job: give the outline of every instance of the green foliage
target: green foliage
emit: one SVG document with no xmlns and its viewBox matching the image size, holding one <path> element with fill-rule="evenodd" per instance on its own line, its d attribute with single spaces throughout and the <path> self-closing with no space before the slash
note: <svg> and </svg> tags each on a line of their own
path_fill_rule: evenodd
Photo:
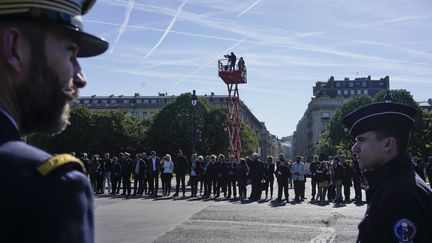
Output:
<svg viewBox="0 0 432 243">
<path fill-rule="evenodd" d="M 349 150 L 352 144 L 352 138 L 345 132 L 344 127 L 342 123 L 342 118 L 346 115 L 361 107 L 366 105 L 372 103 L 373 100 L 368 96 L 355 96 L 346 103 L 338 110 L 336 112 L 332 118 L 329 124 L 328 142 L 330 147 L 342 146 L 343 150 Z"/>
<path fill-rule="evenodd" d="M 256 152 L 258 148 L 258 140 L 256 135 L 252 128 L 247 124 L 243 122 L 242 121 L 240 129 L 241 145 L 242 149 L 241 154 L 241 156 L 248 156 L 254 152 Z"/>
<path fill-rule="evenodd" d="M 118 111 L 108 111 L 97 113 L 91 113 L 87 108 L 77 108 L 72 110 L 71 115 L 71 125 L 61 134 L 54 136 L 41 135 L 41 134 L 32 135 L 29 139 L 30 143 L 53 153 L 62 153 L 74 151 L 76 152 L 101 153 L 108 151 L 115 153 L 123 151 L 138 152 L 143 149 L 141 141 L 146 128 L 138 121 Z"/>
</svg>

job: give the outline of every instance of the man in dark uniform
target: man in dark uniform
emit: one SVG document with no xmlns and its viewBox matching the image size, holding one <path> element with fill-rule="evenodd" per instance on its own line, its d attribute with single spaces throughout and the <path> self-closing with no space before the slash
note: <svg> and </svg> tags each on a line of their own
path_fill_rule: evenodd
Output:
<svg viewBox="0 0 432 243">
<path fill-rule="evenodd" d="M 358 160 L 361 169 L 368 183 L 367 196 L 368 207 L 365 215 L 359 226 L 358 242 L 432 242 L 432 191 L 420 177 L 416 174 L 409 157 L 406 153 L 409 137 L 409 132 L 415 121 L 416 109 L 406 105 L 391 103 L 374 103 L 361 108 L 349 114 L 343 118 L 343 122 L 356 141 L 352 149 Z"/>
<path fill-rule="evenodd" d="M 161 165 L 160 158 L 156 156 L 156 151 L 150 151 L 150 156 L 147 160 L 147 167 L 149 182 L 149 194 L 153 197 L 157 197 L 157 194 L 159 186 L 159 174 L 161 170 Z"/>
<path fill-rule="evenodd" d="M 81 16 L 88 11 L 95 1 L 60 0 L 52 1 L 29 0 L 27 1 L 0 1 L 0 141 L 0 183 L 9 185 L 2 190 L 3 197 L 0 201 L 3 216 L 0 225 L 0 242 L 41 242 L 71 243 L 94 242 L 93 196 L 92 189 L 86 176 L 83 163 L 75 157 L 65 154 L 54 156 L 24 143 L 19 137 L 36 132 L 55 134 L 61 132 L 69 122 L 69 107 L 77 96 L 77 90 L 85 86 L 86 82 L 76 57 L 87 57 L 102 54 L 108 47 L 108 43 L 99 38 L 83 32 Z"/>
</svg>

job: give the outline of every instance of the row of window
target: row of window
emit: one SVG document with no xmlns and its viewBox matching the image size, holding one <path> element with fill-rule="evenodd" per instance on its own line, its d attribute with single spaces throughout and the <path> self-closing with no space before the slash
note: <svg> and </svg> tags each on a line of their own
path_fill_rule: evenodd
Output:
<svg viewBox="0 0 432 243">
<path fill-rule="evenodd" d="M 336 87 L 344 87 L 348 86 L 346 84 L 348 83 L 349 88 L 350 87 L 354 87 L 354 86 L 358 87 L 362 86 L 360 87 L 367 87 L 367 82 L 363 81 L 363 82 L 360 83 L 360 82 L 335 82 Z M 372 84 L 376 83 L 380 86 L 384 86 L 386 84 L 383 82 L 373 82 L 375 83 L 370 83 Z"/>
<path fill-rule="evenodd" d="M 362 90 L 343 90 L 343 93 L 342 90 L 337 90 L 337 95 L 357 95 L 355 94 L 359 95 L 363 94 L 364 95 L 368 95 L 368 90 L 363 90 L 363 93 Z"/>
<path fill-rule="evenodd" d="M 173 100 L 174 99 L 138 99 L 134 98 L 136 99 L 79 99 L 75 102 L 78 104 L 154 104 L 167 103 Z M 221 103 L 225 102 L 225 98 L 220 98 L 218 99 L 209 99 L 209 102 L 213 103 L 214 102 L 221 102 Z"/>
</svg>

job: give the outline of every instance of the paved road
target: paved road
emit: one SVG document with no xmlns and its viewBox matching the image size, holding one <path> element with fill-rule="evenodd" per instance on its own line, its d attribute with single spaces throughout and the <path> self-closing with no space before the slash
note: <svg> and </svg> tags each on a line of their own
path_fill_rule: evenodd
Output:
<svg viewBox="0 0 432 243">
<path fill-rule="evenodd" d="M 307 200 L 301 203 L 276 204 L 269 199 L 256 202 L 246 202 L 223 200 L 206 200 L 186 198 L 168 198 L 162 197 L 154 199 L 149 197 L 127 199 L 101 196 L 96 199 L 96 243 L 128 242 L 132 243 L 145 242 L 354 242 L 357 234 L 357 225 L 364 213 L 366 207 L 349 204 L 337 207 L 331 203 L 323 206 L 312 204 Z M 306 194 L 310 196 L 310 189 L 308 185 Z M 290 190 L 291 198 L 294 192 Z"/>
</svg>

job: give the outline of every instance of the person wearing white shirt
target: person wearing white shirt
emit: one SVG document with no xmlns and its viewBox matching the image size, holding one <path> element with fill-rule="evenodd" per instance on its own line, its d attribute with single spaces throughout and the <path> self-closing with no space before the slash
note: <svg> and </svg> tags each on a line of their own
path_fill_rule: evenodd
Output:
<svg viewBox="0 0 432 243">
<path fill-rule="evenodd" d="M 166 154 L 163 159 L 162 166 L 162 175 L 163 185 L 164 185 L 162 189 L 163 189 L 163 196 L 169 196 L 171 191 L 171 182 L 174 166 L 174 164 L 169 154 Z"/>
<path fill-rule="evenodd" d="M 304 200 L 305 177 L 305 173 L 306 169 L 305 165 L 302 161 L 301 163 L 302 158 L 301 156 L 297 156 L 296 158 L 296 162 L 292 163 L 291 171 L 294 183 L 295 201 Z"/>
</svg>

